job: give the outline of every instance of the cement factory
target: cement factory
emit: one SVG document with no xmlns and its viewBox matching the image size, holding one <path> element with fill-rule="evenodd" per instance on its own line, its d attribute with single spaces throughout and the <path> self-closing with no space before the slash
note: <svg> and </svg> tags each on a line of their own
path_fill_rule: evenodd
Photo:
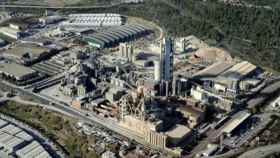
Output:
<svg viewBox="0 0 280 158">
<path fill-rule="evenodd" d="M 155 26 L 140 20 L 132 20 L 128 17 L 113 13 L 96 13 L 78 14 L 64 15 L 45 15 L 38 17 L 26 15 L 20 17 L 0 16 L 5 23 L 0 29 L 1 38 L 0 42 L 1 52 L 0 64 L 1 84 L 9 87 L 21 94 L 27 94 L 38 99 L 42 100 L 50 106 L 59 106 L 81 113 L 101 124 L 105 127 L 138 143 L 144 145 L 147 149 L 164 152 L 181 157 L 186 157 L 190 156 L 203 157 L 225 153 L 230 150 L 237 149 L 251 140 L 262 130 L 263 124 L 261 117 L 252 113 L 251 96 L 260 91 L 262 86 L 268 83 L 271 73 L 247 61 L 231 57 L 230 53 L 220 48 L 211 46 L 202 40 L 192 35 L 185 37 L 176 38 L 165 35 Z M 4 148 L 3 152 L 12 153 L 20 157 L 31 157 L 28 148 L 36 147 L 43 157 L 53 157 L 44 148 L 34 141 L 24 147 L 11 149 L 8 141 L 1 141 L 6 137 L 17 140 L 19 144 L 23 142 L 17 135 L 4 132 L 1 125 L 0 132 L 0 146 Z M 112 154 L 104 152 L 111 158 Z"/>
</svg>

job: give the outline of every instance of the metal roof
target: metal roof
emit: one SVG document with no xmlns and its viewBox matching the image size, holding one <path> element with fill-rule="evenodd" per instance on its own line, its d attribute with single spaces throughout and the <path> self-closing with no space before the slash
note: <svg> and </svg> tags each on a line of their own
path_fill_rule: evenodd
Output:
<svg viewBox="0 0 280 158">
<path fill-rule="evenodd" d="M 138 33 L 146 30 L 146 29 L 141 28 L 135 25 L 130 25 L 126 27 L 134 30 L 138 32 Z"/>
<path fill-rule="evenodd" d="M 22 129 L 11 124 L 8 125 L 0 129 L 0 131 L 5 132 L 12 135 L 16 134 L 22 131 Z"/>
<path fill-rule="evenodd" d="M 101 40 L 106 44 L 107 43 L 111 43 L 112 42 L 110 38 L 109 40 L 108 37 L 103 37 L 102 35 L 96 34 L 92 36 L 95 38 Z"/>
<path fill-rule="evenodd" d="M 95 34 L 91 36 L 85 36 L 84 39 L 88 41 L 90 43 L 95 43 L 101 45 L 101 47 L 107 46 L 115 42 L 120 42 L 124 39 L 128 38 L 133 37 L 146 30 L 144 27 L 136 25 L 128 25 L 124 26 L 118 27 L 117 28 L 104 31 L 105 32 L 100 32 Z"/>
<path fill-rule="evenodd" d="M 132 35 L 138 34 L 139 32 L 127 27 L 124 27 L 120 29 L 128 32 Z"/>
<path fill-rule="evenodd" d="M 35 73 L 35 71 L 28 67 L 23 66 L 15 63 L 4 63 L 2 64 L 1 62 L 0 67 L 0 72 L 3 73 L 11 75 L 18 79 L 19 79 L 24 76 Z"/>
<path fill-rule="evenodd" d="M 16 154 L 22 156 L 26 155 L 26 154 L 39 146 L 41 145 L 36 141 L 33 141 L 33 142 L 27 145 L 21 149 L 16 152 Z"/>
<path fill-rule="evenodd" d="M 16 134 L 16 136 L 26 141 L 30 141 L 33 140 L 33 137 L 26 132 L 25 131 L 21 131 L 21 132 Z"/>
<path fill-rule="evenodd" d="M 92 36 L 89 37 L 89 36 L 85 37 L 84 36 L 84 40 L 87 40 L 88 42 L 92 42 L 100 44 L 103 48 L 105 44 L 105 42 L 96 38 Z"/>
<path fill-rule="evenodd" d="M 120 39 L 120 37 L 115 35 L 108 32 L 102 32 L 99 34 L 105 35 L 103 36 L 108 36 L 109 37 L 115 41 L 119 41 Z"/>
<path fill-rule="evenodd" d="M 7 122 L 1 119 L 0 120 L 0 127 L 2 127 L 8 124 L 7 123 Z"/>
<path fill-rule="evenodd" d="M 230 62 L 218 62 L 216 63 L 215 63 L 211 65 L 200 71 L 199 71 L 193 75 L 194 78 L 199 79 L 205 79 L 214 78 L 218 76 L 220 74 L 231 68 L 234 64 Z"/>
<path fill-rule="evenodd" d="M 106 33 L 113 35 L 118 36 L 119 39 L 123 39 L 127 37 L 125 36 L 121 33 L 113 31 L 107 31 Z"/>
<path fill-rule="evenodd" d="M 246 61 L 244 61 L 242 62 L 237 64 L 233 66 L 222 74 L 222 77 L 230 78 L 232 79 L 239 80 L 243 78 L 249 74 L 257 68 L 256 66 Z"/>
<path fill-rule="evenodd" d="M 119 29 L 117 30 L 112 30 L 112 31 L 120 33 L 124 35 L 125 38 L 126 36 L 126 38 L 131 36 L 131 34 L 123 30 Z"/>
<path fill-rule="evenodd" d="M 113 43 L 117 41 L 118 39 L 115 38 L 106 34 L 102 33 L 98 33 L 97 36 L 103 37 L 111 41 L 109 42 L 112 43 Z"/>
<path fill-rule="evenodd" d="M 144 32 L 144 30 L 148 30 L 149 29 L 145 27 L 145 26 L 137 24 L 133 24 L 132 26 L 139 28 L 141 28 Z"/>
<path fill-rule="evenodd" d="M 226 133 L 230 133 L 244 121 L 250 116 L 252 115 L 246 111 L 241 111 L 237 113 L 236 113 L 229 122 L 229 123 L 224 126 L 221 132 Z"/>
</svg>

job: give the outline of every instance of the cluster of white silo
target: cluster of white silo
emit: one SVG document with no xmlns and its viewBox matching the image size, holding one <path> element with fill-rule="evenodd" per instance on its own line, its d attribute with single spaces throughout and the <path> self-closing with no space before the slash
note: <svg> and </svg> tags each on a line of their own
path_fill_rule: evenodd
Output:
<svg viewBox="0 0 280 158">
<path fill-rule="evenodd" d="M 123 24 L 122 16 L 119 14 L 72 14 L 70 15 L 69 16 L 69 20 L 63 22 L 63 25 L 70 26 L 92 26 L 96 27 L 107 26 L 119 26 Z"/>
</svg>

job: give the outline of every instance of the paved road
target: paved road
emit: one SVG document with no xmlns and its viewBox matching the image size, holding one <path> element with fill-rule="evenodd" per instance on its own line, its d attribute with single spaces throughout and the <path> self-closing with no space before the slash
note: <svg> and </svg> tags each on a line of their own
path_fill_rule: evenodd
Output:
<svg viewBox="0 0 280 158">
<path fill-rule="evenodd" d="M 252 150 L 246 152 L 237 158 L 264 158 L 274 153 L 280 152 L 280 144 L 273 144 L 275 145 L 270 145 L 262 147 L 259 147 Z"/>
</svg>

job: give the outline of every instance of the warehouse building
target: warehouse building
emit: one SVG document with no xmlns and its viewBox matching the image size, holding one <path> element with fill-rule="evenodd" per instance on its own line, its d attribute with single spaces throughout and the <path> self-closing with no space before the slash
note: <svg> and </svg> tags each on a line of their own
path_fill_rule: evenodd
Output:
<svg viewBox="0 0 280 158">
<path fill-rule="evenodd" d="M 22 32 L 19 30 L 14 28 L 8 27 L 1 27 L 0 29 L 0 33 L 4 35 L 10 37 L 8 38 L 16 39 L 20 39 L 22 36 Z"/>
<path fill-rule="evenodd" d="M 248 91 L 255 86 L 261 81 L 257 79 L 251 79 L 253 78 L 262 72 L 262 70 L 256 66 L 246 61 L 237 63 L 229 62 L 220 62 L 213 64 L 202 70 L 194 74 L 192 78 L 198 85 L 193 87 L 191 92 L 192 96 L 201 101 L 207 102 L 210 100 L 215 101 L 213 100 L 218 100 L 222 101 L 225 106 L 222 106 L 222 109 L 227 110 L 225 111 L 231 110 L 232 107 L 224 103 L 225 99 L 229 103 L 239 94 L 244 91 Z"/>
<path fill-rule="evenodd" d="M 19 44 L 12 48 L 5 51 L 4 53 L 15 58 L 23 64 L 26 65 L 31 65 L 42 60 L 48 59 L 49 57 L 53 56 L 61 50 L 64 48 L 58 48 L 60 47 L 55 48 L 43 47 L 36 44 L 21 43 L 23 44 Z"/>
<path fill-rule="evenodd" d="M 106 13 L 104 14 L 70 14 L 68 20 L 62 23 L 62 26 L 73 27 L 102 27 L 117 26 L 121 26 L 124 22 L 123 18 L 120 14 L 116 14 Z"/>
<path fill-rule="evenodd" d="M 13 153 L 11 152 L 15 151 L 24 146 L 24 140 L 21 139 L 3 132 L 0 132 L 0 146 L 3 147 L 5 152 L 8 153 Z"/>
<path fill-rule="evenodd" d="M 90 45 L 97 48 L 106 48 L 115 46 L 122 42 L 126 42 L 131 41 L 146 35 L 150 33 L 150 30 L 144 26 L 137 24 L 132 24 L 130 25 L 126 25 L 122 26 L 102 32 L 95 33 L 89 36 L 89 35 L 83 37 L 84 41 L 85 41 Z"/>
<path fill-rule="evenodd" d="M 222 127 L 221 133 L 228 135 L 229 135 L 237 128 L 247 119 L 252 115 L 249 112 L 245 111 L 241 111 L 232 116 L 230 121 Z"/>
<path fill-rule="evenodd" d="M 250 118 L 252 114 L 245 110 L 242 111 L 240 111 L 229 117 L 229 121 L 228 121 L 220 127 L 212 138 L 211 141 L 214 142 L 220 141 L 224 139 L 226 137 L 230 137 L 234 134 L 236 130 L 238 131 L 240 129 L 244 129 L 244 126 L 241 125 L 244 125 L 245 121 L 249 119 Z"/>
<path fill-rule="evenodd" d="M 51 158 L 50 154 L 36 141 L 33 141 L 33 142 L 29 144 L 21 149 L 17 151 L 16 150 L 16 155 L 21 158 Z"/>
<path fill-rule="evenodd" d="M 35 140 L 34 139 L 32 135 L 31 135 L 21 128 L 2 119 L 0 119 L 0 150 L 1 154 L 0 157 L 4 156 L 5 157 L 29 158 L 51 158 L 52 156 L 44 148 L 40 143 Z"/>
<path fill-rule="evenodd" d="M 25 67 L 25 66 L 10 62 L 6 62 L 4 63 L 0 63 L 0 70 L 1 78 L 10 82 L 14 83 L 18 85 L 25 85 L 35 80 L 40 78 L 39 74 L 35 71 L 28 67 Z"/>
<path fill-rule="evenodd" d="M 62 21 L 64 18 L 63 17 L 54 15 L 55 16 L 48 16 L 39 18 L 39 22 L 43 24 L 44 25 L 46 25 L 56 23 Z"/>
<path fill-rule="evenodd" d="M 3 149 L 1 150 L 8 154 L 11 154 L 23 147 L 27 144 L 33 140 L 33 137 L 28 134 L 20 128 L 7 122 L 1 119 L 0 124 L 1 122 L 0 135 L 0 145 Z"/>
</svg>

